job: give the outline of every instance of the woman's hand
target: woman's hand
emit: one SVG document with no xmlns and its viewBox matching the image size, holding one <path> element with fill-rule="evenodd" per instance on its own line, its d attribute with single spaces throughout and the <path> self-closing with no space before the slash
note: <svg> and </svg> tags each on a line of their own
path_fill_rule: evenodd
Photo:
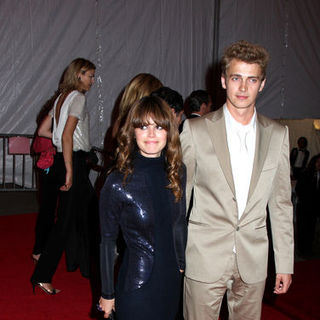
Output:
<svg viewBox="0 0 320 320">
<path fill-rule="evenodd" d="M 104 313 L 104 318 L 109 318 L 113 310 L 114 312 L 115 310 L 115 299 L 105 299 L 101 297 L 99 301 L 99 305 L 100 307 Z"/>
<path fill-rule="evenodd" d="M 71 189 L 72 183 L 72 172 L 68 171 L 67 170 L 65 180 L 65 184 L 62 186 L 60 188 L 61 191 L 69 191 L 70 187 Z"/>
</svg>

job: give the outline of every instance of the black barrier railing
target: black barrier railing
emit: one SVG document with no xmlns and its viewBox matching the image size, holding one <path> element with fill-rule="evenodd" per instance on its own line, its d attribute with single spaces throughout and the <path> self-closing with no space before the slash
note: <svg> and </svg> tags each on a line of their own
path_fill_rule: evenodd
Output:
<svg viewBox="0 0 320 320">
<path fill-rule="evenodd" d="M 2 176 L 0 176 L 0 191 L 37 191 L 36 172 L 36 158 L 31 154 L 30 147 L 34 136 L 29 134 L 0 134 L 0 157 L 2 160 Z M 101 162 L 102 149 L 97 147 L 92 147 L 93 151 L 98 155 L 99 163 Z M 96 165 L 90 168 L 98 172 L 102 169 L 99 164 L 94 164 Z"/>
</svg>

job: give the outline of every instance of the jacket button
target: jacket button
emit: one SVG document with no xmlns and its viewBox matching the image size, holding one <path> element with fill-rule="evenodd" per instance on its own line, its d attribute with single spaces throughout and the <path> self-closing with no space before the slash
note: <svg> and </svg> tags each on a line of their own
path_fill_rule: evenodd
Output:
<svg viewBox="0 0 320 320">
<path fill-rule="evenodd" d="M 240 231 L 238 230 L 240 229 L 238 225 L 236 228 L 236 231 Z"/>
</svg>

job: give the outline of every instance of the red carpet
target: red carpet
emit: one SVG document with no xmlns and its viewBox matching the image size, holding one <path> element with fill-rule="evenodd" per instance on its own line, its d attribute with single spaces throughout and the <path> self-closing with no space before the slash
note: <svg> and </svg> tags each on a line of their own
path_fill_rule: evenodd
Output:
<svg viewBox="0 0 320 320">
<path fill-rule="evenodd" d="M 39 289 L 33 294 L 29 279 L 33 270 L 33 264 L 30 257 L 33 243 L 36 214 L 23 214 L 11 216 L 0 216 L 0 320 L 8 320 L 27 320 L 44 319 L 48 320 L 89 319 L 92 301 L 91 289 L 89 280 L 82 277 L 79 272 L 67 273 L 65 266 L 64 259 L 62 259 L 53 282 L 56 287 L 63 291 L 55 296 L 48 296 Z M 318 273 L 320 269 L 320 260 L 315 260 L 296 263 L 293 287 L 287 295 L 276 298 L 272 305 L 263 305 L 262 320 L 320 319 L 320 303 L 318 291 L 320 284 L 320 279 Z"/>
<path fill-rule="evenodd" d="M 276 299 L 273 305 L 273 307 L 289 316 L 290 319 L 304 319 L 313 320 L 320 319 L 320 272 L 320 260 L 307 260 L 309 261 L 297 262 L 295 265 L 295 274 L 293 277 L 293 282 L 291 287 L 287 294 Z"/>
<path fill-rule="evenodd" d="M 66 272 L 64 259 L 61 260 L 58 270 L 54 277 L 54 284 L 57 288 L 62 289 L 61 293 L 54 296 L 47 295 L 42 291 L 36 288 L 36 294 L 32 294 L 32 288 L 29 280 L 33 270 L 33 263 L 31 259 L 31 255 L 33 243 L 36 214 L 22 214 L 24 215 L 4 216 L 0 216 L 0 282 L 1 286 L 0 297 L 0 320 L 29 319 L 62 319 L 90 319 L 89 315 L 91 306 L 91 292 L 89 280 L 82 277 L 79 272 Z"/>
</svg>

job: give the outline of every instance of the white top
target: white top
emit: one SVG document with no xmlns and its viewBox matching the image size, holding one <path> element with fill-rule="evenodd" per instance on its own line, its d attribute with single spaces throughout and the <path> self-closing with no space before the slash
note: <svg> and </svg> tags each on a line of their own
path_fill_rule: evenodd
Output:
<svg viewBox="0 0 320 320">
<path fill-rule="evenodd" d="M 248 125 L 243 125 L 234 119 L 225 104 L 223 108 L 225 119 L 227 138 L 228 145 L 235 188 L 238 211 L 238 219 L 240 219 L 245 209 L 247 201 L 251 178 L 255 151 L 256 133 L 256 110 Z"/>
<path fill-rule="evenodd" d="M 298 152 L 294 165 L 294 167 L 301 168 L 302 168 L 305 155 L 305 152 L 301 150 L 298 150 Z"/>
<path fill-rule="evenodd" d="M 57 152 L 62 152 L 62 136 L 67 119 L 69 116 L 73 116 L 79 119 L 77 125 L 73 134 L 73 151 L 77 151 L 82 150 L 87 152 L 90 151 L 89 134 L 89 116 L 86 110 L 86 100 L 84 94 L 83 94 L 76 90 L 69 93 L 60 109 L 60 115 L 57 125 L 55 117 L 56 106 L 60 96 L 55 100 L 54 107 L 49 113 L 54 118 L 53 125 L 53 130 L 52 139 L 53 143 L 57 148 Z"/>
</svg>

